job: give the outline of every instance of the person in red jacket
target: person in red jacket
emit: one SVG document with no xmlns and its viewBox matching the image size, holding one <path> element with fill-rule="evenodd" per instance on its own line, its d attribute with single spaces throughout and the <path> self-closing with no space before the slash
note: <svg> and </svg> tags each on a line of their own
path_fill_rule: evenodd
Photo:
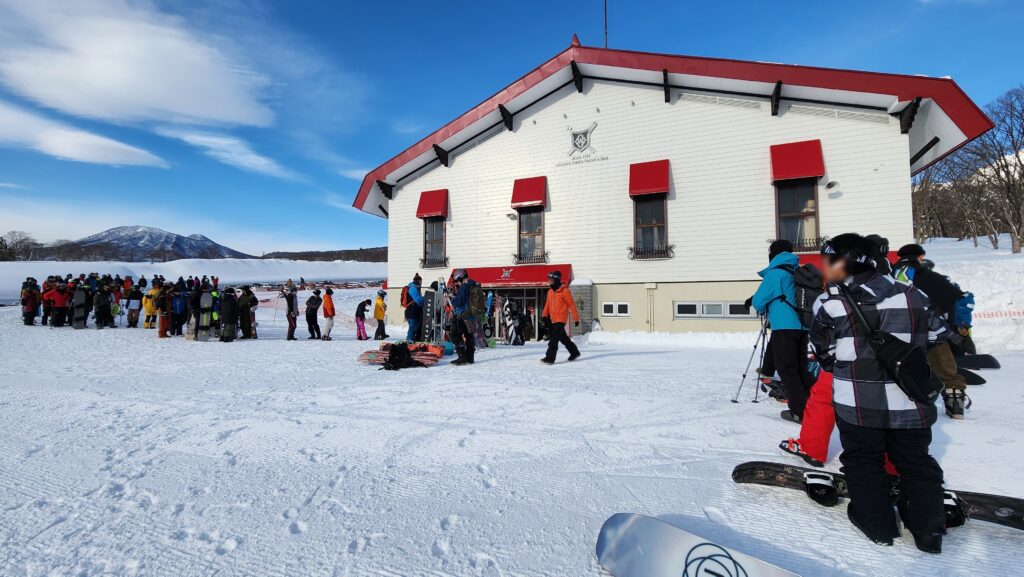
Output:
<svg viewBox="0 0 1024 577">
<path fill-rule="evenodd" d="M 321 340 L 328 341 L 332 340 L 330 334 L 334 325 L 334 318 L 336 315 L 335 307 L 333 301 L 333 290 L 330 288 L 325 288 L 325 296 L 323 297 L 322 308 L 323 315 L 326 320 L 325 327 Z"/>
<path fill-rule="evenodd" d="M 66 289 L 66 287 L 62 281 L 42 295 L 44 302 L 49 302 L 52 308 L 52 326 L 57 327 L 63 327 L 66 323 L 69 298 L 69 294 Z"/>
<path fill-rule="evenodd" d="M 549 338 L 546 356 L 542 358 L 541 362 L 549 365 L 554 364 L 558 349 L 558 344 L 562 343 L 570 354 L 568 360 L 573 361 L 580 357 L 581 353 L 569 336 L 566 331 L 570 313 L 574 319 L 574 323 L 578 328 L 580 321 L 580 316 L 574 300 L 567 286 L 562 284 L 561 274 L 558 270 L 548 274 L 550 285 L 542 315 L 546 319 L 550 321 Z"/>
</svg>

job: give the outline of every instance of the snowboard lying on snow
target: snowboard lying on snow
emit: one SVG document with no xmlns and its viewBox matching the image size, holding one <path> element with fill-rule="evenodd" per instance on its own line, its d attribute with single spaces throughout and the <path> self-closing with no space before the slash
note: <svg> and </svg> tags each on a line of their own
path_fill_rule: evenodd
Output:
<svg viewBox="0 0 1024 577">
<path fill-rule="evenodd" d="M 957 355 L 955 358 L 958 368 L 973 370 L 996 369 L 1001 368 L 1001 365 L 996 358 L 989 354 L 975 354 L 971 355 Z"/>
<path fill-rule="evenodd" d="M 596 548 L 597 558 L 602 567 L 616 577 L 796 577 L 795 574 L 731 549 L 719 545 L 658 519 L 636 514 L 618 513 L 606 520 L 600 531 Z"/>
<path fill-rule="evenodd" d="M 845 475 L 815 469 L 776 463 L 755 461 L 741 464 L 735 467 L 732 476 L 735 483 L 748 483 L 806 491 L 805 473 L 830 476 L 840 498 L 848 498 Z M 953 490 L 949 491 L 957 496 L 968 519 L 981 520 L 1024 531 L 1024 499 L 1004 496 Z"/>
<path fill-rule="evenodd" d="M 967 385 L 982 385 L 988 381 L 980 375 L 970 370 L 963 368 L 958 368 L 958 373 L 963 376 Z"/>
</svg>

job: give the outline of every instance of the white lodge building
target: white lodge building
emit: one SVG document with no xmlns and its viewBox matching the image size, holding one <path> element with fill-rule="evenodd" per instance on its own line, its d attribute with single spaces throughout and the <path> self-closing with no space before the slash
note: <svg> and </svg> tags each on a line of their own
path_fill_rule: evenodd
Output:
<svg viewBox="0 0 1024 577">
<path fill-rule="evenodd" d="M 571 47 L 366 175 L 353 206 L 388 220 L 390 323 L 403 323 L 397 292 L 419 271 L 426 284 L 461 267 L 487 288 L 525 299 L 526 306 L 542 307 L 548 271 L 557 268 L 570 278 L 586 323 L 590 314 L 607 330 L 682 331 L 751 330 L 752 317 L 742 304 L 754 291 L 772 239 L 787 238 L 809 254 L 817 254 L 820 239 L 846 232 L 876 233 L 889 238 L 893 247 L 912 241 L 911 176 L 992 127 L 991 122 L 951 79 L 644 53 L 585 47 L 574 38 Z"/>
</svg>

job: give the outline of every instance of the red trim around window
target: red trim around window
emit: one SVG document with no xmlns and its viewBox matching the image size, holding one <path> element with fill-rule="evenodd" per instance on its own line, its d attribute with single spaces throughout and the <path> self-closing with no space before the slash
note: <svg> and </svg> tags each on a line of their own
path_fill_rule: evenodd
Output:
<svg viewBox="0 0 1024 577">
<path fill-rule="evenodd" d="M 630 197 L 652 194 L 665 194 L 669 192 L 669 160 L 661 160 L 630 164 L 629 193 Z"/>
<path fill-rule="evenodd" d="M 518 179 L 514 182 L 511 205 L 513 209 L 536 207 L 546 207 L 547 187 L 546 175 L 537 177 Z"/>
<path fill-rule="evenodd" d="M 770 146 L 770 150 L 772 177 L 773 182 L 778 181 L 805 178 L 819 178 L 825 174 L 821 140 L 810 140 Z"/>
<path fill-rule="evenodd" d="M 438 190 L 425 191 L 421 193 L 417 210 L 417 217 L 422 219 L 424 218 L 439 217 L 448 218 L 448 189 L 440 189 Z"/>
</svg>

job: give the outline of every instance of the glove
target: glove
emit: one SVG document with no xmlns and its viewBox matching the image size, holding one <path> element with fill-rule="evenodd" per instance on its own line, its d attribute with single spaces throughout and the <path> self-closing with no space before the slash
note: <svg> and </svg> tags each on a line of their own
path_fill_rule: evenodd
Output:
<svg viewBox="0 0 1024 577">
<path fill-rule="evenodd" d="M 549 316 L 545 316 L 540 320 L 545 323 L 551 323 L 551 320 Z"/>
<path fill-rule="evenodd" d="M 744 302 L 744 307 L 749 310 L 752 306 L 752 296 L 747 298 Z"/>
<path fill-rule="evenodd" d="M 574 326 L 576 327 L 579 327 L 580 323 L 579 320 L 577 320 L 574 322 Z"/>
</svg>

